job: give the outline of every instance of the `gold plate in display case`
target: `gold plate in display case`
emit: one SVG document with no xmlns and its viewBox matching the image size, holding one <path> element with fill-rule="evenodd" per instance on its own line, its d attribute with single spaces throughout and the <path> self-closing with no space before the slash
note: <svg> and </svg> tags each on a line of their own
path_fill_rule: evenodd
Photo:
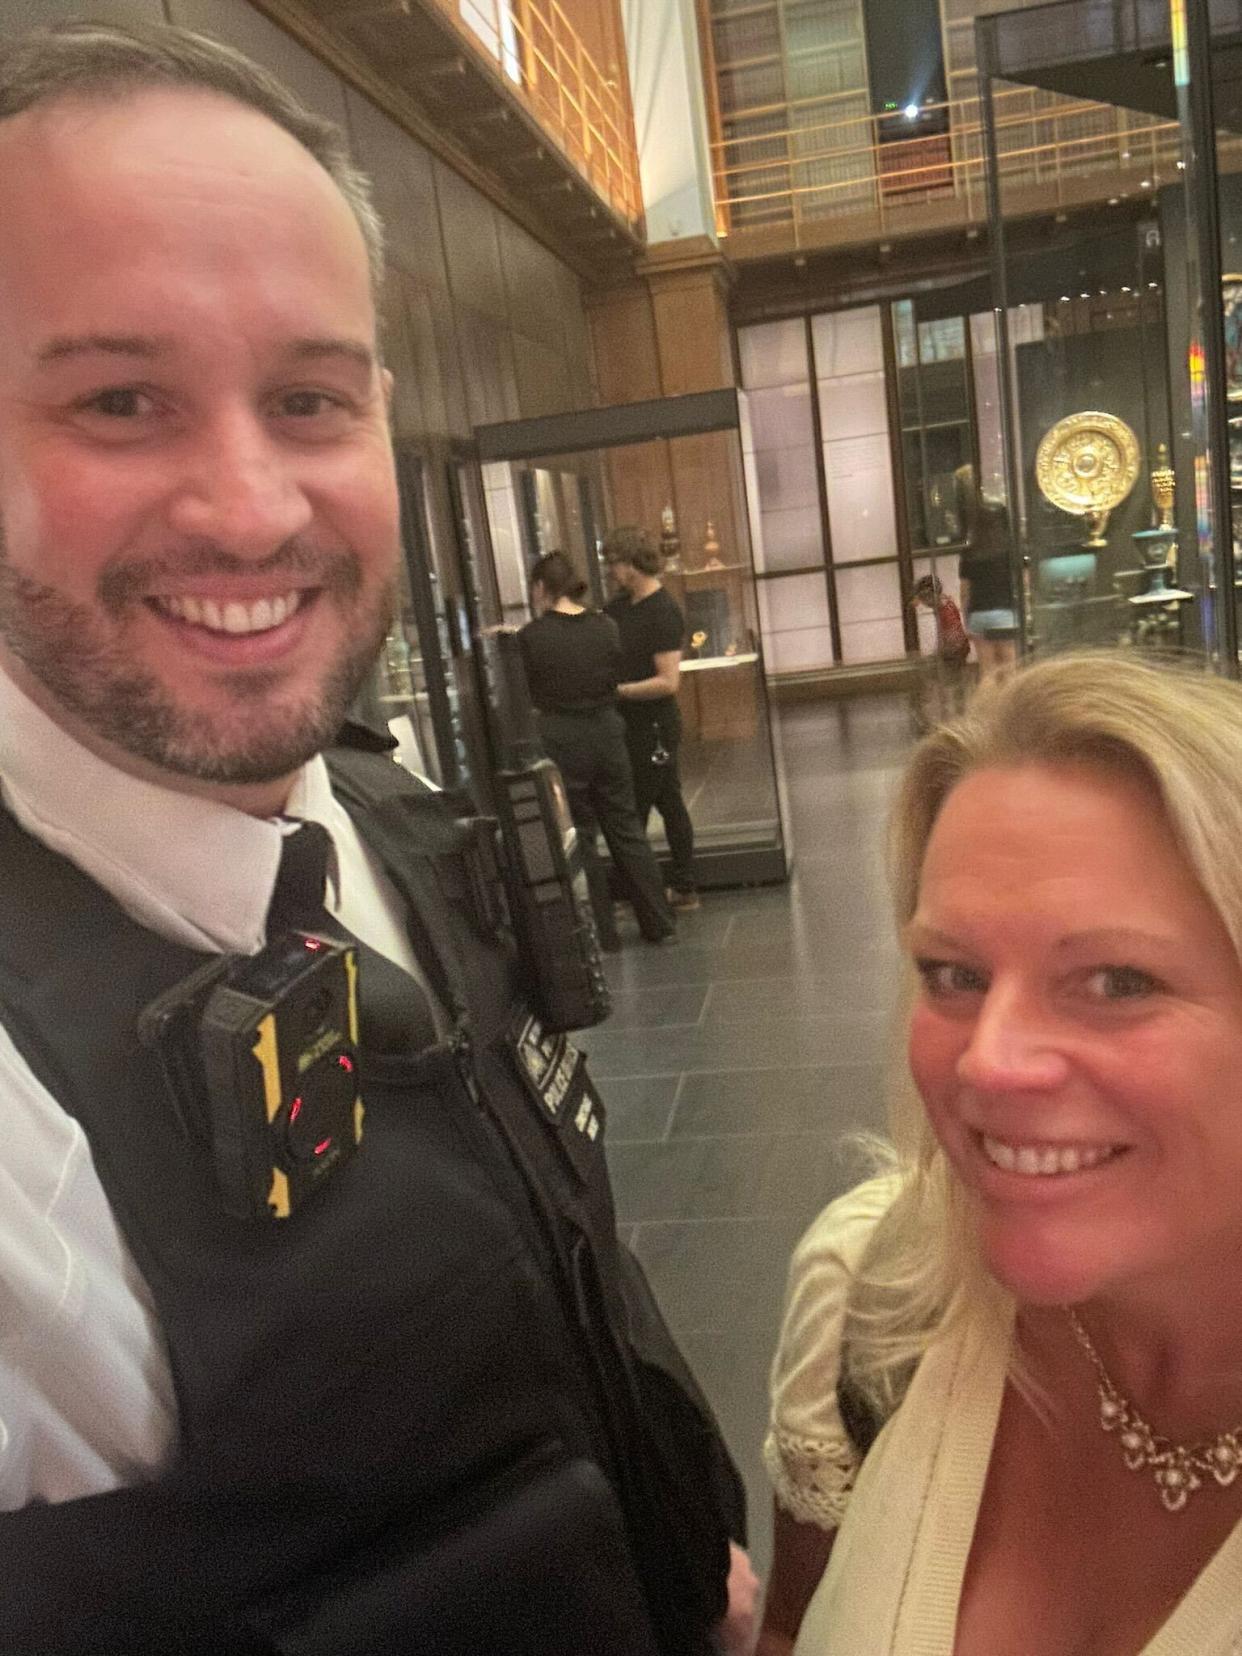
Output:
<svg viewBox="0 0 1242 1656">
<path fill-rule="evenodd" d="M 1036 456 L 1036 478 L 1041 491 L 1054 506 L 1086 520 L 1089 531 L 1086 547 L 1105 546 L 1104 532 L 1111 512 L 1130 494 L 1140 470 L 1140 447 L 1134 431 L 1121 418 L 1104 412 L 1086 411 L 1065 417 L 1050 428 L 1041 441 Z"/>
</svg>

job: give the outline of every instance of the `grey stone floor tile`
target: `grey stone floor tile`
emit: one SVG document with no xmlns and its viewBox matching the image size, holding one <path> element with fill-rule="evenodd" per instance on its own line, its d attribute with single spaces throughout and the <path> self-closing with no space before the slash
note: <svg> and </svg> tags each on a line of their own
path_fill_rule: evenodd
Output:
<svg viewBox="0 0 1242 1656">
<path fill-rule="evenodd" d="M 669 1138 L 769 1136 L 781 1134 L 811 1134 L 836 1144 L 847 1134 L 864 1130 L 883 1131 L 885 1112 L 885 1079 L 882 1065 L 845 1065 L 686 1074 L 669 1125 Z"/>
<path fill-rule="evenodd" d="M 695 1025 L 699 1023 L 710 991 L 710 984 L 685 985 L 673 984 L 665 986 L 644 988 L 613 988 L 612 1011 L 601 1028 L 614 1032 L 619 1030 L 649 1028 L 677 1024 Z"/>
<path fill-rule="evenodd" d="M 901 1049 L 894 1013 L 902 978 L 883 866 L 885 824 L 911 735 L 906 697 L 881 697 L 779 709 L 794 852 L 794 877 L 785 885 L 705 893 L 702 909 L 680 921 L 678 943 L 657 949 L 638 942 L 629 916 L 623 923 L 624 949 L 606 962 L 618 1009 L 615 1022 L 576 1037 L 588 1052 L 608 1110 L 607 1142 L 622 1235 L 630 1241 L 721 1422 L 750 1494 L 752 1558 L 762 1574 L 769 1562 L 771 1497 L 760 1454 L 767 1418 L 767 1375 L 779 1327 L 789 1257 L 800 1234 L 823 1205 L 867 1175 L 868 1163 L 854 1136 L 882 1126 L 886 1073 Z M 749 810 L 764 780 L 722 744 L 693 779 L 704 807 Z"/>
<path fill-rule="evenodd" d="M 682 1077 L 678 1074 L 665 1074 L 626 1079 L 620 1078 L 609 1079 L 599 1087 L 606 1114 L 606 1141 L 609 1146 L 630 1142 L 662 1141 L 667 1137 Z"/>
<path fill-rule="evenodd" d="M 584 1032 L 576 1038 L 591 1057 L 593 1073 L 598 1077 L 645 1075 L 676 1070 L 695 1071 L 883 1063 L 892 1047 L 891 1023 L 887 1020 L 844 1019 L 807 1015 L 771 1016 L 743 1023 L 609 1031 L 607 1026 Z"/>
<path fill-rule="evenodd" d="M 734 1334 L 745 1327 L 753 1330 L 763 1341 L 772 1342 L 778 1329 L 790 1256 L 805 1227 L 800 1217 L 784 1217 L 641 1223 L 633 1227 L 632 1247 L 641 1261 L 668 1320 L 680 1337 L 709 1332 Z"/>
<path fill-rule="evenodd" d="M 790 1014 L 864 1018 L 870 1021 L 896 1018 L 900 1008 L 902 975 L 899 961 L 883 959 L 860 961 L 856 970 L 848 974 L 835 972 L 712 983 L 700 1022 L 738 1021 Z"/>
<path fill-rule="evenodd" d="M 652 1221 L 762 1217 L 784 1217 L 808 1223 L 817 1211 L 856 1180 L 847 1171 L 838 1147 L 819 1135 L 790 1135 L 769 1138 L 682 1138 L 664 1144 L 636 1143 L 609 1146 L 608 1155 L 619 1221 L 643 1224 Z"/>
<path fill-rule="evenodd" d="M 758 1349 L 749 1330 L 741 1330 L 736 1334 L 705 1332 L 688 1336 L 683 1347 L 700 1379 L 746 1487 L 749 1524 L 749 1550 L 753 1565 L 761 1576 L 766 1574 L 771 1558 L 771 1488 L 762 1464 L 762 1443 L 768 1416 L 768 1365 L 771 1353 Z"/>
<path fill-rule="evenodd" d="M 676 915 L 677 945 L 711 949 L 724 946 L 735 922 L 730 892 L 707 892 L 701 895 L 701 909 Z M 606 963 L 610 969 L 632 958 L 641 963 L 643 957 L 664 952 L 668 945 L 654 947 L 644 942 L 633 918 L 623 913 L 618 917 L 618 932 L 622 942 L 622 950 L 619 956 L 608 956 Z"/>
<path fill-rule="evenodd" d="M 609 981 L 617 990 L 663 984 L 691 984 L 806 975 L 822 976 L 857 969 L 861 959 L 882 964 L 896 959 L 888 929 L 878 920 L 866 930 L 852 925 L 847 938 L 840 927 L 821 924 L 802 926 L 784 917 L 766 918 L 761 930 L 740 919 L 730 945 L 715 951 L 681 943 L 645 951 L 641 957 L 624 954 L 610 958 L 618 964 L 609 968 Z"/>
</svg>

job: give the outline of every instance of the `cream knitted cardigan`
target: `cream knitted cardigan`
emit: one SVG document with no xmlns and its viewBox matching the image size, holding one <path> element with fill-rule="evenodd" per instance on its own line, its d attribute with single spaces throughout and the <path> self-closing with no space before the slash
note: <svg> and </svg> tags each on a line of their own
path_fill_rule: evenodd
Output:
<svg viewBox="0 0 1242 1656">
<path fill-rule="evenodd" d="M 1005 1387 L 1013 1319 L 999 1331 L 994 1322 L 969 1325 L 931 1350 L 922 1360 L 900 1409 L 883 1431 L 858 1475 L 826 1574 L 809 1607 L 794 1653 L 800 1656 L 952 1656 L 960 1594 Z M 1242 1656 L 1242 1526 L 1240 1522 L 1165 1624 L 1137 1656 Z"/>
</svg>

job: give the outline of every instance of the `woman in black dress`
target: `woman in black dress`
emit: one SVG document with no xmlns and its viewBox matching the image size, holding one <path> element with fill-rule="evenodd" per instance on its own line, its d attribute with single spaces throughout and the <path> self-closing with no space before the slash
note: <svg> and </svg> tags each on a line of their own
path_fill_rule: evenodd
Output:
<svg viewBox="0 0 1242 1656">
<path fill-rule="evenodd" d="M 1017 664 L 1018 624 L 1009 558 L 1009 524 L 1006 506 L 982 496 L 971 464 L 960 467 L 955 475 L 960 518 L 964 523 L 967 545 L 959 560 L 960 587 L 966 628 L 976 651 L 981 683 L 1007 676 Z"/>
<path fill-rule="evenodd" d="M 674 932 L 674 920 L 663 890 L 659 869 L 637 816 L 624 724 L 615 706 L 622 651 L 618 629 L 610 618 L 587 608 L 579 601 L 586 589 L 564 552 L 552 551 L 538 560 L 530 574 L 531 605 L 537 617 L 519 633 L 527 677 L 545 750 L 562 771 L 571 812 L 583 846 L 584 862 L 601 945 L 610 951 L 619 947 L 607 875 L 595 851 L 596 832 L 603 833 L 622 891 L 634 907 L 641 933 L 650 942 L 661 942 Z"/>
</svg>

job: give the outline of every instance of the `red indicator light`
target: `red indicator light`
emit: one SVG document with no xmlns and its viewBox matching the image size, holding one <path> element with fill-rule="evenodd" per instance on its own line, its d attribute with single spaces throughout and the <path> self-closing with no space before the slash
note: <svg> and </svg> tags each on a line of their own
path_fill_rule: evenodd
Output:
<svg viewBox="0 0 1242 1656">
<path fill-rule="evenodd" d="M 323 946 L 322 942 L 316 938 L 304 938 L 304 945 L 306 950 L 310 952 L 318 952 Z"/>
<path fill-rule="evenodd" d="M 340 1067 L 348 1073 L 352 1073 L 354 1069 L 354 1065 L 351 1059 L 346 1055 L 342 1054 L 338 1056 L 338 1063 Z"/>
<path fill-rule="evenodd" d="M 314 1156 L 320 1156 L 332 1145 L 332 1140 L 329 1136 L 314 1147 Z"/>
<path fill-rule="evenodd" d="M 289 1118 L 291 1124 L 295 1122 L 301 1112 L 303 1105 L 303 1101 L 301 1097 L 297 1097 L 291 1102 Z"/>
</svg>

